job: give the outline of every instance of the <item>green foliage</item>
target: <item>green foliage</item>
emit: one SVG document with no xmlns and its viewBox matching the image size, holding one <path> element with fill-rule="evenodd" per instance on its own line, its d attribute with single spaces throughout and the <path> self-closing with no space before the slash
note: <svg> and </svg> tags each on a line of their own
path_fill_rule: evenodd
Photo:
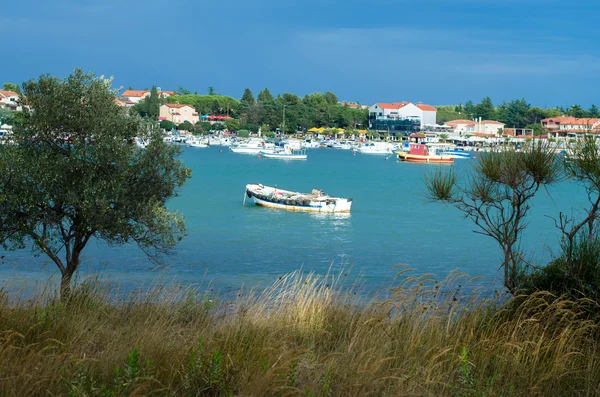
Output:
<svg viewBox="0 0 600 397">
<path fill-rule="evenodd" d="M 150 127 L 137 118 L 128 116 L 114 101 L 116 92 L 109 87 L 111 82 L 77 69 L 64 80 L 45 75 L 24 84 L 23 92 L 33 110 L 24 109 L 22 125 L 14 126 L 13 135 L 14 145 L 0 145 L 0 184 L 4 188 L 0 199 L 0 240 L 5 248 L 20 249 L 30 244 L 34 249 L 47 255 L 61 271 L 61 297 L 69 298 L 71 278 L 79 266 L 81 253 L 91 238 L 114 244 L 134 242 L 153 260 L 157 260 L 174 246 L 185 234 L 185 226 L 181 216 L 165 208 L 165 203 L 190 176 L 190 171 L 176 158 L 179 153 L 177 147 L 165 145 L 158 130 L 149 132 Z M 144 137 L 150 140 L 150 145 L 144 150 L 139 150 L 133 143 L 135 137 Z"/>
<path fill-rule="evenodd" d="M 217 131 L 221 131 L 226 129 L 226 128 L 225 124 L 218 122 L 213 124 L 212 123 L 211 129 Z"/>
<path fill-rule="evenodd" d="M 460 105 L 458 106 L 437 106 L 436 119 L 436 124 L 443 124 L 448 121 L 464 119 L 469 119 L 469 116 L 465 114 L 464 107 Z"/>
<path fill-rule="evenodd" d="M 244 129 L 237 131 L 236 135 L 241 138 L 245 138 L 250 136 L 250 131 Z"/>
<path fill-rule="evenodd" d="M 477 118 L 481 117 L 482 120 L 494 120 L 496 115 L 495 109 L 493 105 L 492 101 L 490 97 L 484 97 L 479 104 L 475 106 L 474 113 L 474 117 Z"/>
<path fill-rule="evenodd" d="M 232 118 L 225 121 L 225 125 L 228 130 L 231 131 L 237 131 L 239 128 L 240 130 L 240 124 L 239 120 L 235 119 Z"/>
<path fill-rule="evenodd" d="M 168 131 L 172 130 L 175 128 L 175 124 L 172 122 L 168 120 L 161 120 L 160 124 L 160 128 Z"/>
<path fill-rule="evenodd" d="M 12 91 L 20 94 L 21 91 L 19 86 L 16 84 L 8 82 L 7 82 L 3 84 L 3 89 L 7 91 Z"/>
<path fill-rule="evenodd" d="M 179 124 L 177 127 L 178 130 L 191 131 L 195 130 L 194 129 L 194 125 L 187 121 L 183 121 L 185 122 Z"/>
<path fill-rule="evenodd" d="M 525 128 L 534 130 L 533 131 L 533 135 L 535 136 L 538 136 L 547 134 L 546 130 L 543 128 L 541 124 L 537 123 L 538 124 L 529 124 L 525 126 Z"/>
<path fill-rule="evenodd" d="M 532 142 L 525 145 L 521 153 L 508 149 L 497 152 L 490 152 L 480 155 L 465 183 L 460 183 L 453 170 L 444 172 L 440 170 L 426 179 L 427 194 L 429 199 L 452 204 L 476 225 L 479 233 L 493 238 L 501 248 L 504 258 L 501 267 L 504 271 L 504 285 L 510 292 L 515 293 L 523 275 L 525 263 L 519 248 L 520 239 L 526 224 L 525 220 L 531 207 L 531 200 L 540 187 L 555 183 L 561 179 L 562 169 L 557 157 L 549 146 L 541 142 Z"/>
<path fill-rule="evenodd" d="M 228 113 L 231 116 L 235 117 L 238 113 L 238 101 L 233 98 L 228 96 L 212 95 L 203 95 L 190 94 L 186 95 L 182 95 L 172 96 L 168 98 L 169 103 L 174 103 L 187 104 L 193 106 L 199 114 L 207 114 L 224 115 Z"/>
<path fill-rule="evenodd" d="M 15 112 L 5 108 L 0 108 L 0 125 L 4 124 L 13 125 L 15 118 Z"/>
</svg>

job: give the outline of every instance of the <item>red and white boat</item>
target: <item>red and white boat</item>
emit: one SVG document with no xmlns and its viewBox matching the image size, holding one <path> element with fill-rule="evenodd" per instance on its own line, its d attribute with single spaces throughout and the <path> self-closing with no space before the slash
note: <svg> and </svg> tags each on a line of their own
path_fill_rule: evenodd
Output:
<svg viewBox="0 0 600 397">
<path fill-rule="evenodd" d="M 447 154 L 448 148 L 448 144 L 436 144 L 410 143 L 410 147 L 409 151 L 400 151 L 396 152 L 400 160 L 409 162 L 422 163 L 453 164 L 454 162 L 454 156 Z"/>
</svg>

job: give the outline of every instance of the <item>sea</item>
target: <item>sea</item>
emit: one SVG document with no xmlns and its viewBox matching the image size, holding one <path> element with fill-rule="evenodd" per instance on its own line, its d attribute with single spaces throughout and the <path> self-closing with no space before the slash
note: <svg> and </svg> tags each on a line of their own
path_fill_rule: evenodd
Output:
<svg viewBox="0 0 600 397">
<path fill-rule="evenodd" d="M 192 169 L 192 178 L 167 205 L 185 216 L 187 235 L 161 263 L 151 263 L 135 245 L 113 246 L 92 240 L 83 252 L 78 278 L 79 282 L 92 278 L 118 284 L 124 291 L 165 283 L 224 291 L 266 287 L 278 278 L 295 271 L 319 274 L 343 274 L 366 289 L 376 291 L 393 286 L 400 270 L 411 269 L 401 277 L 427 275 L 440 280 L 458 272 L 472 278 L 472 286 L 493 289 L 501 286 L 501 250 L 492 238 L 476 233 L 476 226 L 453 206 L 428 201 L 425 192 L 425 177 L 438 169 L 452 167 L 464 176 L 470 172 L 476 159 L 457 159 L 454 165 L 415 164 L 400 162 L 394 156 L 358 154 L 345 150 L 327 148 L 309 149 L 307 161 L 286 161 L 233 153 L 226 147 L 213 146 L 209 148 L 182 148 L 181 160 Z M 538 266 L 546 264 L 558 253 L 560 235 L 554 223 L 559 213 L 580 216 L 587 203 L 585 190 L 575 183 L 567 181 L 540 190 L 533 201 L 521 247 L 530 262 Z M 247 183 L 258 183 L 303 193 L 318 187 L 331 196 L 353 198 L 352 212 L 348 214 L 321 214 L 290 212 L 255 206 L 244 194 Z M 10 291 L 34 291 L 58 285 L 58 271 L 53 262 L 43 255 L 36 256 L 30 249 L 0 252 L 0 287 Z"/>
</svg>

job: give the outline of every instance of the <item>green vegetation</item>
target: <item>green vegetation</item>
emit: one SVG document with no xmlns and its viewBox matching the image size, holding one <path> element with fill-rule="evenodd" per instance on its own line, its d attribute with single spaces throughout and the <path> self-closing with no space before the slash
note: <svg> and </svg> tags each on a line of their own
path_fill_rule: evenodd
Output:
<svg viewBox="0 0 600 397">
<path fill-rule="evenodd" d="M 549 305 L 543 293 L 518 298 L 504 309 L 475 292 L 464 297 L 456 290 L 469 284 L 462 276 L 442 283 L 426 278 L 407 280 L 391 290 L 386 300 L 367 302 L 356 290 L 340 288 L 338 282 L 345 276 L 325 277 L 295 274 L 281 277 L 273 286 L 260 293 L 240 292 L 237 297 L 223 301 L 203 290 L 161 288 L 116 299 L 113 294 L 87 283 L 75 290 L 68 309 L 58 301 L 38 299 L 12 301 L 5 297 L 0 301 L 0 367 L 3 395 L 125 396 L 130 395 L 186 396 L 269 395 L 338 396 L 354 395 L 519 396 L 597 395 L 600 382 L 599 326 L 576 315 L 580 302 L 558 299 Z"/>
<path fill-rule="evenodd" d="M 467 101 L 465 105 L 451 106 L 437 106 L 437 123 L 442 124 L 447 121 L 461 119 L 466 119 L 468 120 L 481 118 L 483 120 L 496 120 L 505 123 L 507 128 L 533 128 L 532 125 L 538 125 L 542 119 L 564 115 L 576 117 L 580 118 L 585 117 L 600 117 L 600 112 L 596 106 L 592 105 L 589 110 L 584 110 L 578 105 L 574 105 L 569 108 L 558 107 L 543 109 L 537 107 L 533 107 L 523 99 L 504 102 L 495 108 L 490 97 L 485 97 L 479 104 L 474 105 L 472 101 Z M 533 131 L 539 135 L 541 131 L 535 130 Z"/>
<path fill-rule="evenodd" d="M 70 76 L 62 80 L 46 75 L 23 84 L 23 92 L 33 110 L 23 110 L 23 123 L 15 126 L 12 138 L 14 145 L 0 145 L 0 241 L 5 249 L 22 249 L 30 245 L 37 253 L 47 255 L 61 272 L 61 298 L 69 299 L 71 279 L 79 266 L 82 252 L 91 239 L 102 240 L 111 244 L 135 243 L 153 260 L 157 260 L 180 240 L 185 233 L 185 226 L 181 216 L 165 208 L 165 203 L 190 176 L 190 171 L 176 158 L 179 152 L 176 147 L 166 145 L 158 131 L 147 132 L 149 127 L 136 117 L 130 117 L 114 101 L 116 92 L 110 88 L 110 81 L 76 69 Z M 150 140 L 149 147 L 140 151 L 133 142 L 136 136 Z"/>
<path fill-rule="evenodd" d="M 560 296 L 570 300 L 585 300 L 585 316 L 600 322 L 600 209 L 600 156 L 595 137 L 586 137 L 572 144 L 567 153 L 569 161 L 562 162 L 549 145 L 541 142 L 527 142 L 520 152 L 507 148 L 501 151 L 480 154 L 471 174 L 462 178 L 453 171 L 439 171 L 425 179 L 429 198 L 454 205 L 477 226 L 477 232 L 490 237 L 497 241 L 503 253 L 503 260 L 500 266 L 504 271 L 504 286 L 513 294 L 523 293 L 531 295 L 539 291 L 547 292 L 549 302 Z M 526 219 L 531 207 L 531 200 L 540 188 L 564 179 L 570 179 L 585 187 L 589 204 L 580 219 L 560 213 L 556 215 L 555 224 L 560 233 L 560 250 L 547 266 L 536 266 L 528 262 L 519 246 L 522 234 L 527 225 Z"/>
</svg>

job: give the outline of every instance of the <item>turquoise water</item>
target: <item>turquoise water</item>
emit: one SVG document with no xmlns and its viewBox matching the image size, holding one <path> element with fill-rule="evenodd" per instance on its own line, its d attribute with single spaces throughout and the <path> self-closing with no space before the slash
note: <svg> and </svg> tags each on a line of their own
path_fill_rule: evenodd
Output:
<svg viewBox="0 0 600 397">
<path fill-rule="evenodd" d="M 309 149 L 307 161 L 289 162 L 231 153 L 227 148 L 183 148 L 182 160 L 193 169 L 193 175 L 178 197 L 168 204 L 185 215 L 188 234 L 162 266 L 153 265 L 135 246 L 112 247 L 92 242 L 84 252 L 80 276 L 97 274 L 116 281 L 127 289 L 151 283 L 158 278 L 186 284 L 209 284 L 221 289 L 226 289 L 267 284 L 278 276 L 299 269 L 321 273 L 351 268 L 350 275 L 358 276 L 368 288 L 377 288 L 389 282 L 397 272 L 392 267 L 397 264 L 405 264 L 414 269 L 413 275 L 432 274 L 441 279 L 454 270 L 481 277 L 476 283 L 480 285 L 497 285 L 500 252 L 493 240 L 475 233 L 473 224 L 452 207 L 429 202 L 423 197 L 424 175 L 438 166 L 432 165 L 401 163 L 392 157 L 376 155 L 354 155 L 349 151 L 330 149 Z M 546 263 L 557 246 L 558 233 L 550 216 L 583 208 L 585 197 L 583 190 L 571 183 L 563 183 L 537 195 L 522 246 L 535 264 Z M 246 183 L 259 183 L 302 192 L 321 187 L 329 195 L 354 198 L 351 214 L 318 214 L 287 212 L 256 207 L 249 200 L 242 206 Z M 55 265 L 44 257 L 34 258 L 29 250 L 3 253 L 0 275 L 6 285 L 43 282 L 56 273 Z M 474 160 L 457 160 L 452 167 L 467 171 Z"/>
</svg>

